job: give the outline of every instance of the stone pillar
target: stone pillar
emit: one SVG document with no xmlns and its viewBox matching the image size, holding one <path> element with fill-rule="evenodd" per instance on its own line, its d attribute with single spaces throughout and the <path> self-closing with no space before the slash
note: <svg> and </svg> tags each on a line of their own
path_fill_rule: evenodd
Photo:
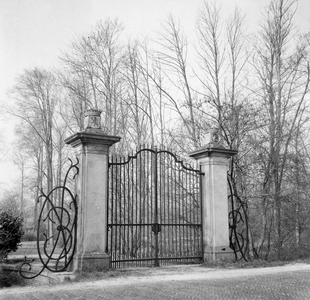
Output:
<svg viewBox="0 0 310 300">
<path fill-rule="evenodd" d="M 227 169 L 228 171 L 228 158 L 237 153 L 237 151 L 225 149 L 221 144 L 220 138 L 217 129 L 212 129 L 209 134 L 207 145 L 200 150 L 190 153 L 190 156 L 196 159 L 201 167 L 201 171 L 205 174 L 202 178 L 202 192 L 202 223 L 203 241 L 204 261 L 214 262 L 222 260 L 234 260 L 234 255 L 233 251 L 229 246 L 228 196 Z"/>
<path fill-rule="evenodd" d="M 101 270 L 109 267 L 110 263 L 110 258 L 106 252 L 107 248 L 107 231 L 108 177 L 108 160 L 109 148 L 120 140 L 120 137 L 106 135 L 101 129 L 100 111 L 91 110 L 86 113 L 85 124 L 86 130 L 75 134 L 65 140 L 65 142 L 75 148 L 79 162 L 79 173 L 76 178 L 76 187 L 78 206 L 77 243 L 77 247 L 73 265 L 74 271 L 79 270 Z"/>
</svg>

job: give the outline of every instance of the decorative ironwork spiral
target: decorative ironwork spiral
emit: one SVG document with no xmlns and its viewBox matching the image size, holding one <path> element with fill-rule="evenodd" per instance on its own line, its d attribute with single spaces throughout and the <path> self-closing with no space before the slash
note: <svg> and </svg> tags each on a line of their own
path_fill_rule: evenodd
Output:
<svg viewBox="0 0 310 300">
<path fill-rule="evenodd" d="M 76 195 L 73 194 L 67 186 L 70 174 L 73 180 L 79 172 L 78 161 L 74 164 L 70 158 L 70 165 L 65 176 L 62 186 L 58 186 L 52 189 L 47 195 L 42 191 L 38 199 L 42 204 L 38 219 L 37 238 L 37 248 L 39 259 L 39 270 L 33 270 L 33 266 L 38 265 L 35 259 L 29 259 L 25 258 L 20 268 L 19 272 L 21 276 L 27 279 L 31 279 L 37 277 L 45 270 L 53 272 L 61 272 L 66 271 L 72 261 L 76 247 L 77 225 L 77 211 L 78 209 Z M 46 229 L 43 234 L 44 240 L 40 244 L 40 236 L 42 228 Z"/>
<path fill-rule="evenodd" d="M 246 250 L 247 246 L 245 236 L 246 238 L 248 225 L 244 205 L 242 201 L 238 196 L 234 194 L 231 179 L 228 175 L 228 183 L 230 191 L 229 199 L 230 203 L 231 209 L 229 213 L 229 234 L 230 246 L 234 251 L 236 260 L 243 260 L 247 261 Z"/>
</svg>

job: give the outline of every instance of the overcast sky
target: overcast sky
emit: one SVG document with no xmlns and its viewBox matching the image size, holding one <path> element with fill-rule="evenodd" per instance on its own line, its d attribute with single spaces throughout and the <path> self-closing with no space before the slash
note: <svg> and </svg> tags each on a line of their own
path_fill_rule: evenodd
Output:
<svg viewBox="0 0 310 300">
<path fill-rule="evenodd" d="M 59 54 L 65 50 L 70 41 L 80 34 L 89 32 L 99 19 L 118 18 L 123 24 L 125 28 L 125 33 L 133 39 L 150 34 L 158 28 L 161 21 L 165 19 L 169 13 L 180 19 L 182 25 L 188 35 L 194 34 L 195 19 L 199 10 L 203 5 L 203 0 L 0 0 L 0 102 L 5 103 L 9 100 L 5 92 L 12 86 L 17 75 L 22 73 L 25 68 L 40 67 L 46 68 L 57 67 Z M 270 0 L 217 0 L 211 1 L 221 5 L 223 14 L 227 16 L 237 5 L 246 16 L 247 27 L 249 31 L 256 31 L 264 9 L 268 4 Z M 10 159 L 12 136 L 13 131 L 5 123 L 4 116 L 0 114 L 0 152 L 3 145 L 7 149 L 5 158 L 0 155 L 0 192 L 4 185 L 14 178 L 14 171 L 10 172 L 12 166 L 8 163 Z M 310 31 L 310 0 L 299 0 L 296 15 L 296 24 L 302 31 Z"/>
</svg>

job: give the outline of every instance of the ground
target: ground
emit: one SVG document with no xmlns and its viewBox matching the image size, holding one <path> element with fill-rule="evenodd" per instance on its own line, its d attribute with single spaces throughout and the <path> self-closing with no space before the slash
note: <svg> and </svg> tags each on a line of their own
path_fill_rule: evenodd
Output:
<svg viewBox="0 0 310 300">
<path fill-rule="evenodd" d="M 4 289 L 0 290 L 0 300 L 30 299 L 85 299 L 89 300 L 94 299 L 191 299 L 279 299 L 310 299 L 310 264 L 300 263 L 282 266 L 261 268 L 210 268 L 197 265 L 128 270 L 110 272 L 104 279 L 90 280 L 84 279 L 78 282 L 67 282 L 59 284 L 48 284 L 41 282 L 39 286 L 34 286 Z"/>
</svg>

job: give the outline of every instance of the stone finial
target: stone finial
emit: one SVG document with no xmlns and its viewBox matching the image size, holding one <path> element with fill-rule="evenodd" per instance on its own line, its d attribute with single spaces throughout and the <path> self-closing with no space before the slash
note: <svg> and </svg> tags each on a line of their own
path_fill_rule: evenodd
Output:
<svg viewBox="0 0 310 300">
<path fill-rule="evenodd" d="M 206 146 L 211 148 L 223 148 L 220 131 L 221 130 L 217 127 L 212 127 L 209 131 L 206 137 Z"/>
<path fill-rule="evenodd" d="M 84 127 L 86 131 L 96 131 L 100 130 L 101 132 L 101 112 L 100 110 L 88 109 L 85 114 Z"/>
</svg>

